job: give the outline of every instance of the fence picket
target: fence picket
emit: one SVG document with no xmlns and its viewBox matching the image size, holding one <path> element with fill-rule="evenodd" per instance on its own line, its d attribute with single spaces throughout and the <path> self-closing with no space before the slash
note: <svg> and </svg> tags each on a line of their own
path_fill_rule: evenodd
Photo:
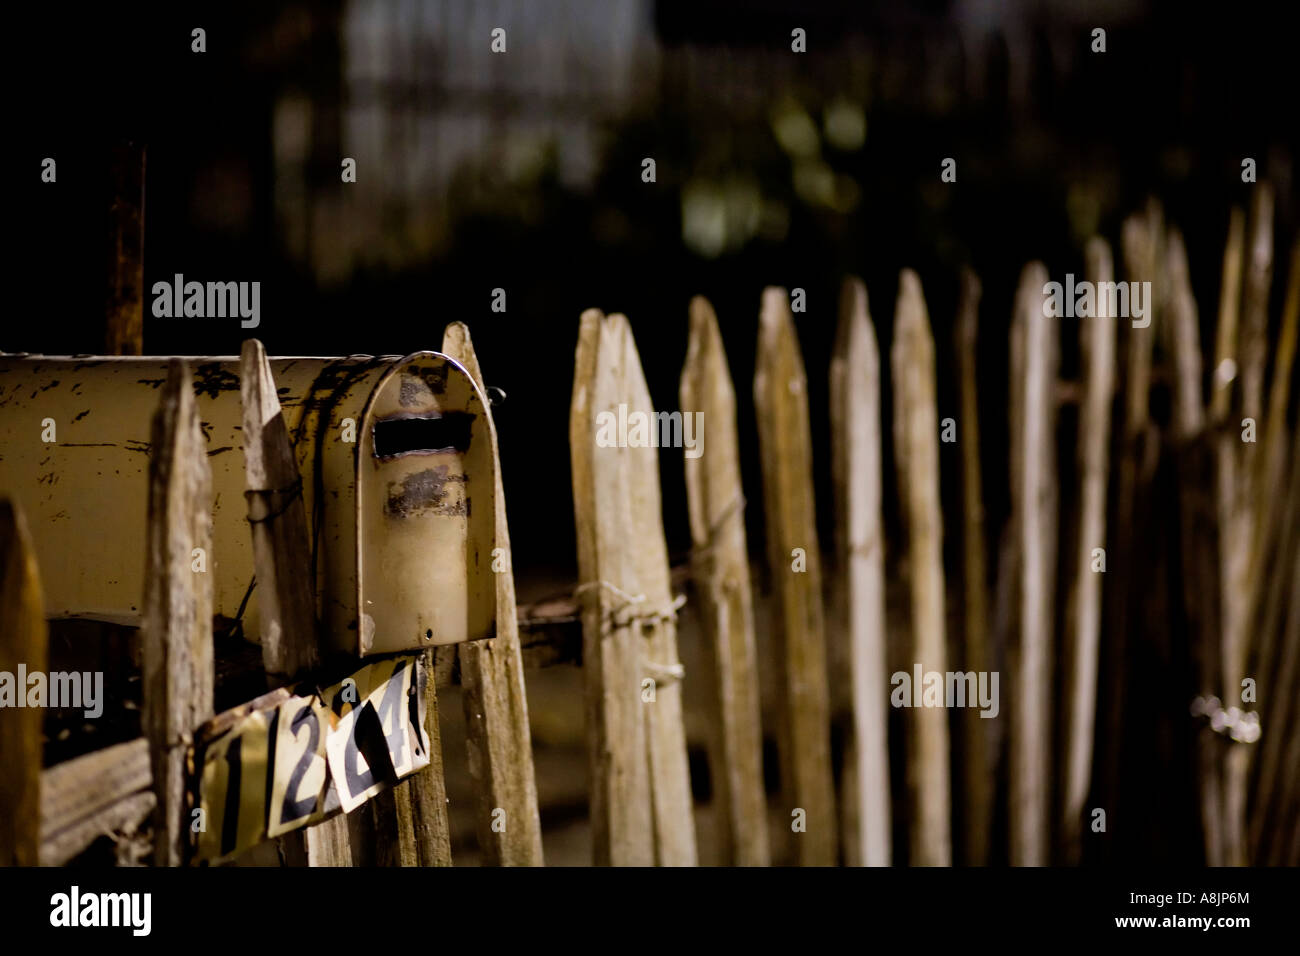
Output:
<svg viewBox="0 0 1300 956">
<path fill-rule="evenodd" d="M 1094 569 L 1094 549 L 1106 547 L 1106 503 L 1109 462 L 1111 411 L 1113 402 L 1116 329 L 1117 317 L 1095 314 L 1080 321 L 1080 343 L 1083 360 L 1084 393 L 1081 407 L 1077 457 L 1081 490 L 1074 586 L 1067 626 L 1067 646 L 1071 649 L 1072 661 L 1069 678 L 1065 796 L 1062 830 L 1066 855 L 1075 863 L 1080 858 L 1084 807 L 1091 779 L 1101 623 L 1102 573 Z M 1094 237 L 1085 248 L 1086 278 L 1095 285 L 1113 282 L 1112 255 L 1105 241 Z"/>
<path fill-rule="evenodd" d="M 722 860 L 744 866 L 767 866 L 770 856 L 762 766 L 762 735 L 757 659 L 736 423 L 735 393 L 714 311 L 706 299 L 697 296 L 690 303 L 690 338 L 680 389 L 681 414 L 701 413 L 708 435 L 698 458 L 685 458 L 685 473 L 693 547 L 692 567 L 706 641 L 713 651 L 718 707 L 721 766 L 714 770 L 717 804 L 721 809 Z"/>
<path fill-rule="evenodd" d="M 806 830 L 795 834 L 800 865 L 834 865 L 837 861 L 838 829 L 830 756 L 829 699 L 820 555 L 815 519 L 807 381 L 786 290 L 770 286 L 763 292 L 754 391 L 759 430 L 769 559 L 775 601 L 784 715 L 778 741 L 787 814 L 796 820 L 797 811 L 804 811 Z"/>
<path fill-rule="evenodd" d="M 186 814 L 186 751 L 193 731 L 213 714 L 212 582 L 206 570 L 197 570 L 195 549 L 201 549 L 211 562 L 211 480 L 205 439 L 201 435 L 188 363 L 172 358 L 153 425 L 149 470 L 146 585 L 143 606 L 143 727 L 149 740 L 157 805 L 155 819 L 155 865 L 177 866 L 184 862 L 190 822 Z"/>
<path fill-rule="evenodd" d="M 490 641 L 466 643 L 459 648 L 470 770 L 479 787 L 478 837 L 485 859 L 492 865 L 543 866 L 541 834 L 517 613 L 510 543 L 495 424 L 489 421 L 496 468 L 494 564 L 502 562 L 496 573 L 496 637 Z M 442 351 L 467 369 L 482 391 L 486 388 L 467 325 L 455 321 L 445 328 Z M 504 829 L 496 827 L 498 810 L 504 812 Z"/>
<path fill-rule="evenodd" d="M 990 671 L 988 571 L 980 453 L 981 447 L 976 374 L 980 283 L 974 272 L 966 268 L 962 275 L 955 338 L 960 380 L 960 391 L 963 523 L 964 635 L 965 669 L 979 674 Z M 963 844 L 967 865 L 986 865 L 988 858 L 994 780 L 989 721 L 972 712 L 962 715 L 964 726 L 965 829 Z"/>
<path fill-rule="evenodd" d="M 1053 350 L 1052 321 L 1044 313 L 1041 290 L 1047 282 L 1047 271 L 1039 262 L 1026 266 L 1017 298 L 1024 336 L 1024 376 L 1020 447 L 1023 457 L 1017 520 L 1022 568 L 1019 603 L 1020 637 L 1017 681 L 1016 744 L 1012 756 L 1012 863 L 1040 867 L 1048 862 L 1048 815 L 1051 724 L 1053 618 L 1051 588 L 1055 572 L 1054 431 L 1054 395 L 1056 360 Z"/>
<path fill-rule="evenodd" d="M 649 760 L 648 768 L 654 826 L 656 863 L 666 866 L 697 866 L 693 805 L 682 706 L 683 669 L 678 655 L 676 629 L 676 604 L 671 586 L 667 547 L 663 529 L 658 454 L 654 441 L 644 445 L 630 443 L 619 451 L 627 457 L 626 481 L 630 537 L 625 540 L 637 594 L 645 600 L 640 616 L 641 681 Z M 646 413 L 652 429 L 659 428 L 631 330 L 624 315 L 612 315 L 607 322 L 621 337 L 623 348 L 621 400 L 629 410 Z M 646 679 L 653 680 L 654 699 L 645 701 Z"/>
<path fill-rule="evenodd" d="M 242 346 L 240 374 L 246 483 L 262 629 L 262 654 L 272 690 L 307 674 L 318 662 L 318 634 L 312 576 L 302 573 L 312 562 L 299 470 L 264 347 L 258 339 L 248 339 Z M 301 858 L 306 865 L 323 866 L 347 865 L 348 857 L 347 819 L 339 816 L 304 830 L 291 832 L 278 838 L 286 856 Z"/>
<path fill-rule="evenodd" d="M 936 405 L 934 345 L 920 282 L 915 272 L 905 269 L 900 276 L 891 359 L 895 399 L 894 437 L 907 539 L 907 561 L 911 578 L 911 611 L 912 659 L 924 673 L 947 671 L 945 584 L 942 550 L 942 518 L 939 494 L 938 422 Z M 949 737 L 946 707 L 914 707 L 908 721 L 911 729 L 910 774 L 916 798 L 912 823 L 912 865 L 943 866 L 951 865 Z"/>
<path fill-rule="evenodd" d="M 627 546 L 631 529 L 627 509 L 627 457 L 596 445 L 597 420 L 602 411 L 617 415 L 622 396 L 622 328 L 594 308 L 581 314 L 570 419 L 570 433 L 583 629 L 583 653 L 591 796 L 590 808 L 594 859 L 597 865 L 652 865 L 655 859 L 645 720 L 641 699 L 641 659 L 635 605 L 645 598 L 628 587 L 635 587 Z"/>
<path fill-rule="evenodd" d="M 835 517 L 844 530 L 838 563 L 846 595 L 853 710 L 853 766 L 845 769 L 853 778 L 852 833 L 857 842 L 850 855 L 846 840 L 846 854 L 864 866 L 887 866 L 892 860 L 888 749 L 889 679 L 886 656 L 884 573 L 884 533 L 882 523 L 882 479 L 880 358 L 865 285 L 853 277 L 842 285 L 839 323 L 831 366 L 832 445 L 837 451 L 837 487 L 842 488 L 842 512 Z M 851 798 L 846 785 L 845 803 Z"/>
</svg>

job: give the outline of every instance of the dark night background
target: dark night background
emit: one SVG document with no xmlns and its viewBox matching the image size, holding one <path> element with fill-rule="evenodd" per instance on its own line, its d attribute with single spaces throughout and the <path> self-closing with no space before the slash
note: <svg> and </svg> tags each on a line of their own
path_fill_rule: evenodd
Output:
<svg viewBox="0 0 1300 956">
<path fill-rule="evenodd" d="M 487 382 L 508 393 L 497 412 L 516 569 L 522 581 L 572 582 L 575 562 L 567 416 L 579 313 L 590 306 L 629 315 L 656 405 L 676 410 L 690 295 L 708 295 L 719 315 L 737 389 L 751 546 L 759 554 L 762 530 L 752 379 L 760 291 L 769 284 L 806 289 L 808 312 L 796 316 L 812 394 L 814 459 L 823 547 L 831 540 L 826 380 L 841 278 L 863 276 L 886 357 L 900 267 L 919 271 L 938 343 L 940 417 L 955 413 L 952 332 L 959 268 L 970 264 L 983 282 L 980 348 L 985 484 L 992 541 L 1006 514 L 1006 332 L 1020 267 L 1041 258 L 1056 279 L 1081 270 L 1083 241 L 1099 232 L 1118 250 L 1120 221 L 1153 195 L 1185 235 L 1203 328 L 1213 323 L 1228 209 L 1249 199 L 1240 161 L 1252 156 L 1277 193 L 1275 277 L 1295 232 L 1296 67 L 1288 4 L 950 2 L 547 0 L 368 3 L 127 5 L 75 10 L 48 3 L 11 11 L 8 161 L 21 212 L 9 248 L 11 301 L 0 349 L 57 354 L 100 351 L 105 292 L 108 148 L 123 138 L 146 143 L 145 351 L 150 354 L 237 354 L 244 335 L 257 334 L 272 354 L 402 353 L 439 347 L 446 322 L 468 322 Z M 260 280 L 262 326 L 247 334 L 236 320 L 154 320 L 150 287 L 177 272 L 201 280 Z M 675 556 L 690 547 L 680 451 L 662 453 L 665 528 Z M 943 446 L 945 513 L 956 519 L 959 470 L 955 446 Z M 1062 375 L 1077 370 L 1077 324 L 1064 323 Z M 898 524 L 890 463 L 886 462 L 886 522 Z M 358 159 L 357 184 L 339 182 L 342 157 Z M 57 159 L 57 185 L 39 182 L 43 157 Z M 491 29 L 507 29 L 508 53 L 490 53 Z M 957 183 L 939 182 L 943 157 L 957 159 Z M 1091 29 L 1107 29 L 1107 52 L 1090 52 Z M 207 30 L 207 53 L 190 52 L 193 27 Z M 807 53 L 790 52 L 793 28 L 807 30 Z M 641 182 L 642 158 L 657 160 L 657 183 Z M 504 315 L 489 308 L 496 287 L 508 294 Z M 1195 849 L 1166 847 L 1176 860 Z M 961 541 L 947 534 L 950 560 Z"/>
</svg>

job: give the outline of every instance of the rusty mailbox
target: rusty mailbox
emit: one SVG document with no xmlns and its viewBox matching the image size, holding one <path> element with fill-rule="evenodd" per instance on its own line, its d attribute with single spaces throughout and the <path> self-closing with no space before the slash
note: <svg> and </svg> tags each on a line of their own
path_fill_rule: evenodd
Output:
<svg viewBox="0 0 1300 956">
<path fill-rule="evenodd" d="M 495 584 L 491 568 L 495 518 L 495 466 L 485 398 L 463 366 L 437 352 L 419 352 L 406 356 L 270 359 L 288 431 L 294 441 L 312 542 L 313 574 L 325 646 L 363 656 L 491 637 L 495 627 Z M 0 357 L 0 490 L 20 501 L 32 529 L 50 617 L 76 617 L 137 624 L 142 604 L 150 428 L 169 360 L 155 357 L 58 357 L 4 355 Z M 214 614 L 243 621 L 245 635 L 259 639 L 253 552 L 246 505 L 238 358 L 190 358 L 198 410 L 213 476 L 213 554 L 206 556 L 207 573 L 214 575 Z"/>
</svg>

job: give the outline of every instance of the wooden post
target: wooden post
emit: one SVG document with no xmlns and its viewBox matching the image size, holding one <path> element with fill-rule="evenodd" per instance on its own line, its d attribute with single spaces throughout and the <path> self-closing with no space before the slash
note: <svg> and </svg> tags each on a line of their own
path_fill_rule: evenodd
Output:
<svg viewBox="0 0 1300 956">
<path fill-rule="evenodd" d="M 623 544 L 628 549 L 637 592 L 646 599 L 639 623 L 642 661 L 641 699 L 645 707 L 650 782 L 655 838 L 656 863 L 666 866 L 695 866 L 698 862 L 682 703 L 683 670 L 678 654 L 676 632 L 676 603 L 671 589 L 669 561 L 663 527 L 658 452 L 653 443 L 634 444 L 629 440 L 627 449 L 627 509 L 631 535 Z M 660 429 L 630 327 L 623 315 L 613 315 L 608 322 L 623 337 L 622 394 L 629 413 L 640 410 L 648 417 L 650 429 Z M 703 441 L 703 431 L 695 433 L 695 440 Z M 683 422 L 683 443 L 688 423 Z"/>
<path fill-rule="evenodd" d="M 722 812 L 718 836 L 724 861 L 743 866 L 767 866 L 770 858 L 762 765 L 762 731 L 753 610 L 736 427 L 735 393 L 715 315 L 707 300 L 697 295 L 690 303 L 690 338 L 679 390 L 682 416 L 699 413 L 709 435 L 697 456 L 686 455 L 684 466 L 693 546 L 692 567 L 706 639 L 714 655 L 721 765 L 714 770 L 715 805 Z"/>
<path fill-rule="evenodd" d="M 636 613 L 645 596 L 628 590 L 634 571 L 626 551 L 632 526 L 627 511 L 627 457 L 614 448 L 597 446 L 598 422 L 603 412 L 617 417 L 622 396 L 622 363 L 624 359 L 621 325 L 606 321 L 600 310 L 587 310 L 581 317 L 570 418 L 570 437 L 583 625 L 583 655 L 586 690 L 586 728 L 589 751 L 594 862 L 600 865 L 652 865 L 655 860 L 645 722 L 641 698 L 641 662 Z"/>
<path fill-rule="evenodd" d="M 1001 712 L 999 749 L 1005 748 L 1009 813 L 1008 828 L 1015 826 L 1016 810 L 1015 778 L 1018 752 L 1021 747 L 1018 688 L 1021 655 L 1019 644 L 1021 579 L 1023 572 L 1022 536 L 1020 530 L 1023 508 L 1023 480 L 1025 469 L 1024 430 L 1022 426 L 1025 403 L 1025 340 L 1026 318 L 1022 300 L 1036 291 L 1027 284 L 1039 277 L 1026 269 L 1022 270 L 1014 298 L 1008 339 L 1008 475 L 1010 514 L 1000 539 L 995 599 L 995 632 L 1007 685 L 1013 691 L 1006 695 Z"/>
<path fill-rule="evenodd" d="M 1197 309 L 1190 285 L 1184 244 L 1178 230 L 1171 230 L 1167 243 L 1170 329 L 1175 369 L 1174 429 L 1178 456 L 1183 596 L 1186 615 L 1193 632 L 1193 646 L 1202 701 L 1215 695 L 1219 685 L 1217 563 L 1215 552 L 1212 470 L 1205 426 L 1205 410 L 1202 392 L 1202 356 Z M 1203 835 L 1207 861 L 1222 859 L 1222 798 L 1219 771 L 1220 741 L 1206 720 L 1197 732 L 1198 767 Z"/>
<path fill-rule="evenodd" d="M 900 493 L 905 517 L 911 589 L 912 661 L 922 672 L 947 672 L 945 592 L 942 545 L 942 518 L 939 494 L 938 420 L 936 404 L 934 346 L 919 277 L 910 269 L 901 271 L 891 358 L 895 399 L 894 434 Z M 911 786 L 916 796 L 911 861 L 916 866 L 951 866 L 948 710 L 943 706 L 914 708 L 910 722 L 914 732 L 910 754 Z"/>
<path fill-rule="evenodd" d="M 1221 649 L 1224 709 L 1238 707 L 1249 647 L 1248 625 L 1252 611 L 1250 575 L 1255 511 L 1255 467 L 1257 442 L 1242 442 L 1242 422 L 1228 420 L 1220 435 L 1219 466 L 1220 528 L 1222 575 L 1223 644 Z M 1238 352 L 1240 358 L 1241 416 L 1258 424 L 1263 412 L 1263 390 L 1267 353 L 1267 305 L 1272 253 L 1272 195 L 1266 184 L 1258 184 L 1252 205 L 1248 267 L 1242 300 Z M 1250 751 L 1243 746 L 1228 746 L 1224 768 L 1224 862 L 1228 865 L 1244 865 L 1247 861 L 1245 826 L 1246 781 Z"/>
<path fill-rule="evenodd" d="M 1094 307 L 1094 315 L 1082 318 L 1080 329 L 1085 385 L 1080 418 L 1078 445 L 1081 499 L 1074 588 L 1068 621 L 1069 643 L 1073 655 L 1070 679 L 1067 765 L 1062 836 L 1068 861 L 1076 864 L 1082 855 L 1081 837 L 1085 807 L 1091 780 L 1102 606 L 1102 573 L 1095 566 L 1094 549 L 1103 549 L 1103 566 L 1106 543 L 1106 502 L 1108 481 L 1111 414 L 1114 386 L 1116 326 L 1121 319 Z M 1104 239 L 1090 239 L 1085 251 L 1087 278 L 1095 288 L 1114 281 L 1111 252 Z"/>
<path fill-rule="evenodd" d="M 1106 657 L 1109 667 L 1108 707 L 1105 717 L 1105 739 L 1111 742 L 1112 756 L 1101 769 L 1100 805 L 1113 816 L 1118 810 L 1120 761 L 1123 749 L 1128 631 L 1132 625 L 1131 592 L 1141 589 L 1135 584 L 1141 543 L 1145 539 L 1136 529 L 1144 521 L 1146 496 L 1149 484 L 1148 443 L 1153 440 L 1150 423 L 1150 386 L 1153 345 L 1159 322 L 1156 278 L 1157 214 L 1152 210 L 1130 216 L 1122 225 L 1121 252 L 1128 281 L 1152 281 L 1153 296 L 1148 305 L 1147 327 L 1133 327 L 1130 321 L 1117 317 L 1124 330 L 1123 422 L 1118 448 L 1115 524 L 1108 570 L 1113 586 L 1108 612 Z"/>
<path fill-rule="evenodd" d="M 446 790 L 436 689 L 436 653 L 434 649 L 424 651 L 426 680 L 426 705 L 425 728 L 430 747 L 430 764 L 409 780 L 409 802 L 412 815 L 417 865 L 424 867 L 452 867 Z"/>
<path fill-rule="evenodd" d="M 1287 489 L 1285 495 L 1271 495 L 1280 507 L 1272 515 L 1280 526 L 1277 551 L 1254 625 L 1269 639 L 1255 670 L 1261 690 L 1262 729 L 1259 764 L 1250 839 L 1254 864 L 1277 865 L 1286 857 L 1280 844 L 1290 814 L 1300 805 L 1300 794 L 1294 793 L 1300 759 L 1299 735 L 1278 731 L 1294 726 L 1297 699 L 1300 695 L 1300 595 L 1300 519 L 1300 427 L 1293 434 L 1288 478 L 1274 487 Z M 1288 577 L 1288 568 L 1296 572 Z"/>
<path fill-rule="evenodd" d="M 974 272 L 967 268 L 962 274 L 961 294 L 955 331 L 955 342 L 960 375 L 963 485 L 964 603 L 965 670 L 980 673 L 990 671 L 988 582 L 980 450 L 981 446 L 976 371 L 980 283 Z M 989 745 L 990 729 L 985 719 L 973 712 L 961 715 L 965 726 L 965 823 L 964 846 L 967 865 L 986 865 L 988 857 L 993 787 L 993 766 Z"/>
<path fill-rule="evenodd" d="M 837 861 L 837 822 L 830 756 L 830 716 L 819 543 L 816 530 L 807 385 L 803 361 L 784 288 L 768 287 L 763 292 L 754 391 L 759 430 L 768 548 L 776 606 L 774 629 L 780 646 L 784 717 L 779 737 L 784 796 L 789 810 L 782 816 L 806 824 L 806 830 L 795 831 L 800 865 L 834 865 Z"/>
<path fill-rule="evenodd" d="M 240 376 L 246 485 L 260 610 L 262 655 L 271 689 L 289 684 L 310 672 L 318 663 L 318 635 L 309 538 L 300 474 L 264 346 L 256 339 L 248 339 L 242 345 Z M 340 815 L 305 830 L 288 833 L 280 841 L 287 857 L 315 866 L 349 865 L 347 821 Z"/>
<path fill-rule="evenodd" d="M 143 355 L 143 247 L 145 147 L 137 142 L 114 145 L 110 154 L 110 191 L 108 261 L 108 287 L 106 317 L 105 355 Z"/>
<path fill-rule="evenodd" d="M 1258 554 L 1257 519 L 1278 502 L 1276 496 L 1268 495 L 1257 485 L 1261 462 L 1266 465 L 1268 459 L 1258 453 L 1264 406 L 1264 386 L 1268 357 L 1268 309 L 1273 257 L 1273 193 L 1267 183 L 1259 183 L 1254 190 L 1251 213 L 1252 226 L 1241 318 L 1241 417 L 1255 422 L 1256 440 L 1239 444 L 1231 522 L 1232 528 L 1226 583 L 1239 599 L 1233 604 L 1234 620 L 1225 630 L 1223 707 L 1243 710 L 1242 684 L 1250 654 L 1252 635 L 1250 626 L 1260 592 L 1251 579 L 1252 559 Z M 1228 750 L 1225 768 L 1225 841 L 1228 865 L 1247 866 L 1246 801 L 1250 761 L 1255 749 L 1235 740 Z"/>
<path fill-rule="evenodd" d="M 211 553 L 211 480 L 205 439 L 201 435 L 188 363 L 181 359 L 172 359 L 153 425 L 150 452 L 146 579 L 143 609 L 143 726 L 150 743 L 157 809 L 155 827 L 155 865 L 175 866 L 184 863 L 190 820 L 185 816 L 186 754 L 194 730 L 213 714 L 213 667 Z"/>
<path fill-rule="evenodd" d="M 1210 423 L 1215 431 L 1215 514 L 1218 531 L 1218 584 L 1220 613 L 1213 672 L 1221 683 L 1225 677 L 1225 648 L 1228 642 L 1227 632 L 1237 614 L 1237 599 L 1227 584 L 1230 568 L 1231 543 L 1234 538 L 1231 516 L 1233 495 L 1237 478 L 1235 443 L 1240 435 L 1230 427 L 1233 387 L 1238 377 L 1236 364 L 1245 224 L 1243 211 L 1235 207 L 1231 213 L 1221 272 L 1220 296 L 1216 330 L 1215 364 L 1211 390 Z M 1207 806 L 1206 812 L 1217 812 L 1216 821 L 1207 833 L 1207 864 L 1219 867 L 1227 862 L 1227 836 L 1224 830 L 1223 779 L 1216 759 L 1207 795 L 1215 801 Z M 1216 757 L 1221 755 L 1220 740 L 1211 739 L 1207 745 Z"/>
<path fill-rule="evenodd" d="M 313 670 L 318 660 L 308 529 L 302 498 L 302 482 L 265 351 L 258 339 L 248 339 L 242 345 L 240 374 L 246 483 L 262 627 L 261 642 L 263 660 L 272 689 L 282 686 Z"/>
<path fill-rule="evenodd" d="M 1243 416 L 1261 419 L 1264 411 L 1264 386 L 1268 357 L 1268 310 L 1272 271 L 1273 245 L 1273 196 L 1271 187 L 1266 183 L 1260 183 L 1253 189 L 1249 254 L 1243 292 L 1241 319 L 1240 362 Z M 1258 443 L 1244 443 L 1242 451 L 1247 460 L 1253 459 Z"/>
<path fill-rule="evenodd" d="M 30 673 L 47 672 L 48 638 L 40 580 L 33 545 L 21 511 L 10 498 L 0 498 L 0 608 L 0 671 L 17 675 L 20 664 Z M 36 866 L 40 863 L 41 775 L 43 760 L 43 707 L 8 708 L 0 717 L 0 849 L 0 866 Z M 15 693 L 26 696 L 27 687 L 20 684 Z"/>
<path fill-rule="evenodd" d="M 1285 469 L 1287 413 L 1289 407 L 1293 372 L 1300 332 L 1300 238 L 1292 245 L 1287 287 L 1277 345 L 1268 408 L 1258 472 L 1255 479 L 1259 489 L 1278 488 Z M 1277 530 L 1265 518 L 1262 507 L 1256 515 L 1257 538 L 1270 535 Z M 1262 560 L 1257 547 L 1255 569 L 1251 576 L 1252 584 L 1257 586 L 1261 578 Z"/>
<path fill-rule="evenodd" d="M 1277 646 L 1285 612 L 1284 575 L 1268 571 L 1284 566 L 1293 539 L 1300 534 L 1299 517 L 1288 518 L 1284 509 L 1280 523 L 1272 520 L 1278 512 L 1261 501 L 1256 516 L 1256 544 L 1250 579 L 1263 642 L 1257 654 L 1255 674 L 1278 673 L 1277 692 L 1266 695 L 1260 704 L 1264 728 L 1286 726 L 1292 697 L 1285 690 L 1289 676 L 1297 673 L 1286 666 L 1295 666 L 1300 656 L 1300 647 Z M 1257 483 L 1259 489 L 1291 488 L 1290 497 L 1295 497 L 1294 477 L 1290 487 L 1285 480 L 1287 463 L 1286 421 L 1292 373 L 1300 324 L 1300 240 L 1292 248 L 1289 278 L 1269 403 L 1269 409 Z M 1250 843 L 1256 862 L 1262 862 L 1270 798 L 1277 775 L 1282 734 L 1265 734 L 1261 742 L 1255 815 L 1251 827 Z M 1291 468 L 1300 468 L 1300 452 L 1298 448 Z"/>
<path fill-rule="evenodd" d="M 494 566 L 496 585 L 496 636 L 493 640 L 467 643 L 459 648 L 470 770 L 478 785 L 479 804 L 478 839 L 486 861 L 493 865 L 543 866 L 541 833 L 521 650 L 519 642 L 516 601 L 506 509 L 495 426 L 488 411 L 496 467 Z M 467 326 L 456 321 L 445 328 L 442 351 L 465 367 L 486 395 L 486 388 Z"/>
<path fill-rule="evenodd" d="M 1040 262 L 1026 265 L 1017 297 L 1024 337 L 1024 377 L 1019 442 L 1023 471 L 1019 484 L 1016 525 L 1019 534 L 1022 572 L 1019 603 L 1020 637 L 1015 709 L 1016 745 L 1012 753 L 1011 857 L 1013 865 L 1040 866 L 1048 863 L 1048 774 L 1051 764 L 1052 628 L 1051 576 L 1054 572 L 1054 411 L 1055 357 L 1052 350 L 1053 336 L 1048 323 L 1055 321 L 1044 314 L 1042 290 L 1047 281 L 1047 272 Z"/>
<path fill-rule="evenodd" d="M 857 842 L 852 855 L 861 866 L 888 866 L 891 862 L 891 816 L 887 728 L 889 715 L 884 596 L 884 534 L 882 524 L 881 405 L 880 360 L 874 327 L 870 317 L 866 286 L 857 277 L 845 280 L 841 293 L 839 322 L 831 367 L 832 444 L 836 449 L 843 510 L 836 519 L 844 528 L 840 569 L 845 579 L 853 707 L 853 766 L 845 772 L 854 776 L 854 834 Z"/>
</svg>

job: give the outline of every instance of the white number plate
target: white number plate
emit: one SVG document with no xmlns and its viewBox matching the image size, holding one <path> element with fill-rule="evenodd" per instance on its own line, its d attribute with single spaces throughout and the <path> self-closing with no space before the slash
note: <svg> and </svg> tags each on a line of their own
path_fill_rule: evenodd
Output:
<svg viewBox="0 0 1300 956">
<path fill-rule="evenodd" d="M 369 798 L 430 764 L 429 747 L 424 727 L 426 670 L 422 656 L 393 657 L 368 664 L 343 681 L 316 694 L 298 696 L 284 690 L 214 719 L 209 725 L 229 725 L 203 748 L 195 802 L 196 858 L 222 863 L 262 841 L 356 808 Z M 201 727 L 197 739 L 206 737 Z"/>
</svg>

